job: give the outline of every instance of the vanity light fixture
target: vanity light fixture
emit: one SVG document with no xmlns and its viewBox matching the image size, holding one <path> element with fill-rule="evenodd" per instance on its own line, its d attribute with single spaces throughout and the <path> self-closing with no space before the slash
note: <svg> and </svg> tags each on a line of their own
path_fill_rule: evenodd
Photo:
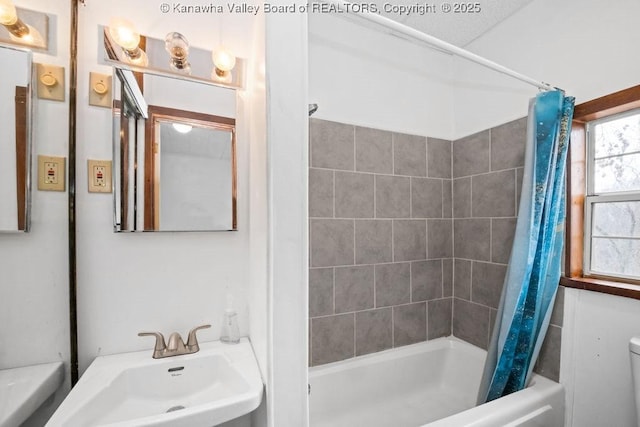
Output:
<svg viewBox="0 0 640 427">
<path fill-rule="evenodd" d="M 165 48 L 171 57 L 170 64 L 171 68 L 183 73 L 190 74 L 191 72 L 191 66 L 188 60 L 189 50 L 189 43 L 185 36 L 177 32 L 170 32 L 165 38 Z"/>
<path fill-rule="evenodd" d="M 7 30 L 10 34 L 10 40 L 36 47 L 46 47 L 46 44 L 42 36 L 38 30 L 22 21 L 18 16 L 16 8 L 11 0 L 0 0 L 0 22 Z"/>
<path fill-rule="evenodd" d="M 140 35 L 135 28 L 133 23 L 123 18 L 111 18 L 109 25 L 109 34 L 115 43 L 121 47 L 127 62 L 131 64 L 146 67 L 148 64 L 148 58 L 145 52 L 139 47 L 140 41 Z"/>
<path fill-rule="evenodd" d="M 231 70 L 235 67 L 236 61 L 236 57 L 226 50 L 224 47 L 221 46 L 212 52 L 212 60 L 214 65 L 214 69 L 212 73 L 212 78 L 221 82 L 230 83 L 232 80 L 232 75 Z"/>
</svg>

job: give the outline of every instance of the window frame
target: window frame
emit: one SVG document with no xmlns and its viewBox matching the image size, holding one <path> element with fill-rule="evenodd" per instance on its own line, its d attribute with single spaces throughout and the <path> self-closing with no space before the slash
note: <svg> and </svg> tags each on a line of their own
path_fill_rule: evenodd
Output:
<svg viewBox="0 0 640 427">
<path fill-rule="evenodd" d="M 637 282 L 640 281 L 640 277 L 631 276 L 620 274 L 608 274 L 605 272 L 594 271 L 591 266 L 593 241 L 592 230 L 593 209 L 595 204 L 602 203 L 609 203 L 635 201 L 640 201 L 640 190 L 595 193 L 595 186 L 594 178 L 595 168 L 595 134 L 594 129 L 597 125 L 622 118 L 640 114 L 640 109 L 631 109 L 626 111 L 608 115 L 585 123 L 586 133 L 585 137 L 587 158 L 586 161 L 586 183 L 584 206 L 584 237 L 583 260 L 583 276 L 590 277 Z M 636 154 L 636 152 L 626 154 Z"/>
<path fill-rule="evenodd" d="M 596 275 L 585 269 L 585 242 L 585 222 L 591 220 L 590 215 L 587 219 L 586 171 L 588 166 L 587 146 L 587 123 L 636 109 L 640 108 L 640 84 L 575 106 L 567 164 L 568 171 L 567 178 L 567 211 L 565 245 L 565 271 L 559 283 L 563 286 L 600 292 L 633 298 L 640 299 L 640 280 L 618 277 L 607 277 Z"/>
</svg>

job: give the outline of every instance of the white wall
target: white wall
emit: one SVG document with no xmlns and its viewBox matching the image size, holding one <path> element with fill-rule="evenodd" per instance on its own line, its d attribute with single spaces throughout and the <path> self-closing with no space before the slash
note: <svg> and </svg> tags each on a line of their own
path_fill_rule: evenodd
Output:
<svg viewBox="0 0 640 427">
<path fill-rule="evenodd" d="M 536 0 L 510 18 L 467 46 L 470 50 L 520 72 L 561 87 L 579 103 L 635 85 L 640 83 L 640 58 L 636 53 L 640 38 L 640 28 L 636 22 L 640 12 L 640 3 L 636 0 L 619 0 L 605 4 L 592 0 L 569 0 L 561 2 L 550 0 Z M 633 334 L 640 334 L 640 301 L 597 293 L 567 289 L 562 342 L 561 382 L 567 387 L 568 426 L 585 427 L 606 425 L 627 426 L 635 425 L 635 419 L 629 367 L 628 340 Z M 455 123 L 455 138 L 459 138 L 526 115 L 527 98 L 535 95 L 537 89 L 456 58 Z"/>
<path fill-rule="evenodd" d="M 36 99 L 34 105 L 32 183 L 32 204 L 31 233 L 0 234 L 0 326 L 0 369 L 63 360 L 68 375 L 69 364 L 68 252 L 67 235 L 67 192 L 38 192 L 35 180 L 37 176 L 37 154 L 67 157 L 68 135 L 68 88 L 67 84 L 66 101 L 60 102 Z M 69 47 L 69 2 L 50 2 L 43 0 L 17 0 L 17 6 L 41 11 L 50 15 L 50 32 L 55 46 L 51 54 L 34 53 L 34 62 L 53 64 L 65 67 L 68 83 Z M 59 403 L 69 389 L 69 376 L 54 401 L 48 404 L 38 416 L 46 418 Z"/>
<path fill-rule="evenodd" d="M 565 289 L 565 322 L 562 339 L 561 381 L 567 388 L 567 425 L 579 427 L 618 426 L 636 426 L 635 406 L 628 344 L 631 337 L 640 335 L 640 301 L 633 299 L 574 289 Z"/>
<path fill-rule="evenodd" d="M 214 233 L 171 233 L 113 234 L 111 195 L 87 193 L 86 159 L 111 159 L 111 110 L 88 106 L 89 71 L 111 73 L 111 68 L 98 64 L 98 24 L 106 25 L 112 15 L 118 14 L 133 20 L 141 33 L 161 39 L 170 31 L 182 32 L 193 46 L 211 49 L 218 44 L 219 24 L 223 24 L 221 33 L 228 48 L 240 57 L 250 58 L 253 51 L 255 17 L 248 15 L 226 13 L 223 18 L 214 15 L 161 13 L 158 3 L 118 1 L 88 3 L 80 9 L 80 18 L 77 179 L 78 185 L 78 292 L 80 364 L 81 373 L 97 355 L 153 348 L 153 343 L 136 335 L 140 330 L 186 333 L 191 327 L 210 322 L 213 328 L 200 332 L 201 341 L 218 339 L 227 292 L 232 293 L 239 316 L 241 335 L 249 335 L 248 285 L 249 241 L 249 142 L 245 128 L 249 125 L 247 117 L 238 117 L 238 231 Z"/>
<path fill-rule="evenodd" d="M 308 120 L 307 19 L 305 14 L 297 13 L 265 14 L 266 89 L 267 93 L 266 124 L 267 134 L 269 223 L 268 254 L 269 305 L 267 395 L 269 407 L 268 427 L 306 427 L 308 423 L 307 381 L 308 377 L 307 360 L 308 279 L 307 275 L 308 249 L 307 171 L 308 159 Z M 296 0 L 292 3 L 296 8 L 306 4 L 305 0 Z"/>
<path fill-rule="evenodd" d="M 636 0 L 618 0 L 605 4 L 595 0 L 535 0 L 527 6 L 467 46 L 467 49 L 519 72 L 562 88 L 581 103 L 640 83 L 640 57 L 636 54 L 640 39 L 640 28 L 637 24 L 637 18 L 640 14 L 640 3 Z M 527 99 L 538 93 L 535 88 L 456 57 L 455 124 L 455 139 L 525 116 L 527 112 Z"/>
<path fill-rule="evenodd" d="M 453 57 L 445 54 L 365 26 L 359 21 L 355 21 L 327 14 L 310 14 L 309 19 L 309 102 L 318 104 L 319 108 L 313 117 L 368 127 L 438 138 L 451 139 L 453 135 L 453 94 L 452 89 Z"/>
</svg>

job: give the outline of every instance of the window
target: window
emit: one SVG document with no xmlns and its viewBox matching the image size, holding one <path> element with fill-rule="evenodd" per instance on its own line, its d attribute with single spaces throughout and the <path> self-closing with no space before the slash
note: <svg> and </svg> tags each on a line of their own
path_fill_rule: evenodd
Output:
<svg viewBox="0 0 640 427">
<path fill-rule="evenodd" d="M 612 115 L 586 123 L 586 186 L 584 220 L 584 254 L 583 267 L 585 276 L 622 278 L 623 279 L 640 279 L 640 108 L 626 112 Z"/>
<path fill-rule="evenodd" d="M 563 286 L 640 299 L 640 85 L 607 95 L 575 106 L 568 160 L 567 189 L 567 211 L 565 251 L 566 261 L 563 276 L 560 281 Z"/>
</svg>

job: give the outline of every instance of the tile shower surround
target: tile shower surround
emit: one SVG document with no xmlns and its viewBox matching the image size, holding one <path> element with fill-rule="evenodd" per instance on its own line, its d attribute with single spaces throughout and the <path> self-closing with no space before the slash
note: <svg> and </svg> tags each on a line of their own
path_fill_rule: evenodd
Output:
<svg viewBox="0 0 640 427">
<path fill-rule="evenodd" d="M 389 132 L 311 118 L 309 187 L 310 246 L 309 296 L 310 330 L 310 365 L 318 365 L 452 334 L 486 349 L 495 317 L 514 232 L 523 164 L 526 119 L 522 119 L 452 142 L 433 138 Z M 558 380 L 563 291 L 561 287 L 549 332 L 536 371 Z"/>
<path fill-rule="evenodd" d="M 453 303 L 453 264 L 451 168 L 451 142 L 442 140 L 310 119 L 309 213 L 310 219 L 310 261 L 309 284 L 311 328 L 310 347 L 310 364 L 317 365 L 451 334 L 451 314 Z"/>
<path fill-rule="evenodd" d="M 453 209 L 454 223 L 454 284 L 453 335 L 485 349 L 488 345 L 497 311 L 515 230 L 524 163 L 524 150 L 526 142 L 526 117 L 455 141 L 452 146 Z M 564 288 L 560 286 L 549 329 L 535 371 L 557 382 L 559 378 L 560 354 L 560 340 L 563 317 Z"/>
</svg>

